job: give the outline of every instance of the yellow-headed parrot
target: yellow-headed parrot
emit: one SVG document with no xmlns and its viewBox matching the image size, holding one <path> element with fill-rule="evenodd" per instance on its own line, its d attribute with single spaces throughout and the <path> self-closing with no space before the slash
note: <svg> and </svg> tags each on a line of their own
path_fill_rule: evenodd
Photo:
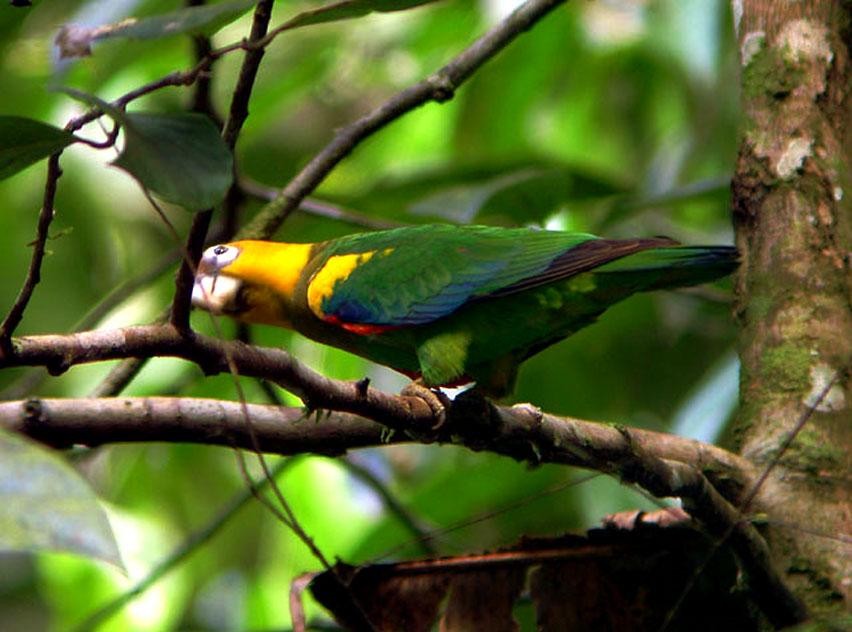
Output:
<svg viewBox="0 0 852 632">
<path fill-rule="evenodd" d="M 590 234 L 478 226 L 425 225 L 374 232 L 354 234 L 323 242 L 299 244 L 258 241 L 238 241 L 207 248 L 198 267 L 193 294 L 193 305 L 251 323 L 263 323 L 290 328 L 322 343 L 341 348 L 397 370 L 434 387 L 475 381 L 484 393 L 501 396 L 511 391 L 520 362 L 593 322 L 611 305 L 639 291 L 694 285 L 727 275 L 737 266 L 737 251 L 730 246 L 680 246 L 668 238 L 628 239 L 602 239 Z"/>
</svg>

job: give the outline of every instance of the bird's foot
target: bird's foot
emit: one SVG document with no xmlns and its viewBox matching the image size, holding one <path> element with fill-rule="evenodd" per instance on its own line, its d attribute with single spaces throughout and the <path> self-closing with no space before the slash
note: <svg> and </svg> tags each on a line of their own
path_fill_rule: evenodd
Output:
<svg viewBox="0 0 852 632">
<path fill-rule="evenodd" d="M 406 397 L 415 397 L 425 402 L 432 412 L 434 422 L 429 430 L 435 431 L 439 430 L 446 422 L 447 412 L 452 402 L 447 395 L 438 389 L 432 389 L 426 386 L 419 379 L 411 382 L 401 390 L 400 395 Z"/>
<path fill-rule="evenodd" d="M 668 527 L 683 526 L 691 522 L 691 516 L 681 508 L 673 506 L 649 512 L 645 512 L 639 509 L 627 510 L 607 515 L 602 520 L 602 524 L 605 528 L 626 531 L 633 531 L 647 526 Z"/>
<path fill-rule="evenodd" d="M 518 403 L 511 406 L 514 411 L 522 412 L 530 415 L 536 425 L 540 425 L 543 419 L 544 415 L 541 408 L 530 403 Z"/>
</svg>

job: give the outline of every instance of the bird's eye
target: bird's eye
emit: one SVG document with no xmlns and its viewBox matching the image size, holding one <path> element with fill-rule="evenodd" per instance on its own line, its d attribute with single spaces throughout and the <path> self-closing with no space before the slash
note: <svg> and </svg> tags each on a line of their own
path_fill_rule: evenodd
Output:
<svg viewBox="0 0 852 632">
<path fill-rule="evenodd" d="M 217 245 L 219 246 L 214 247 L 213 252 L 216 256 L 221 255 L 227 252 L 228 248 L 227 247 L 222 245 Z"/>
</svg>

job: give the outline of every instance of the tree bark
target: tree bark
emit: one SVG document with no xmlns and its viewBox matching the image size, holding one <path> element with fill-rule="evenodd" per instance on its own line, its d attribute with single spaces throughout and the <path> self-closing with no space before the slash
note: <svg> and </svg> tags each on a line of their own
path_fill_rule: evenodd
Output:
<svg viewBox="0 0 852 632">
<path fill-rule="evenodd" d="M 806 2 L 774 2 L 770 0 L 733 0 L 742 72 L 743 136 L 733 187 L 734 223 L 743 260 L 737 279 L 737 316 L 740 322 L 741 402 L 737 431 L 741 455 L 761 467 L 776 461 L 751 508 L 768 513 L 771 523 L 793 522 L 833 536 L 852 533 L 849 475 L 852 438 L 850 376 L 852 360 L 852 285 L 849 247 L 852 240 L 849 121 L 850 117 L 850 5 L 839 0 L 810 0 Z M 848 542 L 772 526 L 767 533 L 777 568 L 814 615 L 849 607 L 852 596 L 852 565 Z"/>
</svg>

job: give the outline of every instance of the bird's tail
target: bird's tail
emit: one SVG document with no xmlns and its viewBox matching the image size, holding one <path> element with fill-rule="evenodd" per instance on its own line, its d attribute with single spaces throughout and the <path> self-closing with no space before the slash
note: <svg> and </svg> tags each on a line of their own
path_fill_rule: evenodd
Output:
<svg viewBox="0 0 852 632">
<path fill-rule="evenodd" d="M 597 269 L 595 273 L 617 273 L 621 278 L 635 275 L 635 280 L 642 286 L 637 289 L 646 290 L 667 289 L 695 285 L 715 280 L 728 275 L 735 270 L 739 262 L 738 250 L 732 246 L 677 246 L 645 250 L 611 262 Z"/>
</svg>

